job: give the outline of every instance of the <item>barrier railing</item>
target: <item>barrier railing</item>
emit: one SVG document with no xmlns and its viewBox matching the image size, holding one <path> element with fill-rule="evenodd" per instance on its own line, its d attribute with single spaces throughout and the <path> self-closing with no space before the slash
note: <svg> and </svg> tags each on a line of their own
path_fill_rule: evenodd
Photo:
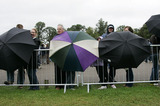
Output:
<svg viewBox="0 0 160 106">
<path fill-rule="evenodd" d="M 90 86 L 91 85 L 100 85 L 104 84 L 108 85 L 115 84 L 137 83 L 145 83 L 160 82 L 159 78 L 155 80 L 154 78 L 155 74 L 154 76 L 155 73 L 152 74 L 153 78 L 151 81 L 150 79 L 153 66 L 153 62 L 154 60 L 153 56 L 153 47 L 156 47 L 157 50 L 157 52 L 160 45 L 151 45 L 152 51 L 152 55 L 148 58 L 152 58 L 153 60 L 145 59 L 147 60 L 143 62 L 136 68 L 132 68 L 134 77 L 133 81 L 126 81 L 127 76 L 126 75 L 126 70 L 124 69 L 118 69 L 116 70 L 114 79 L 112 82 L 108 82 L 110 77 L 108 74 L 108 81 L 105 81 L 107 80 L 103 78 L 103 81 L 99 82 L 99 78 L 98 73 L 100 71 L 95 69 L 97 68 L 93 67 L 89 67 L 83 72 L 76 72 L 75 75 L 75 82 L 70 81 L 69 83 L 67 82 L 68 76 L 68 74 L 72 74 L 68 77 L 72 77 L 70 79 L 73 77 L 72 73 L 66 72 L 65 73 L 65 82 L 56 83 L 55 66 L 55 64 L 50 60 L 48 56 L 49 56 L 48 53 L 50 49 L 39 49 L 35 50 L 39 55 L 38 60 L 37 60 L 39 64 L 38 63 L 37 70 L 37 75 L 39 83 L 40 84 L 30 84 L 29 81 L 26 69 L 25 72 L 25 79 L 24 84 L 17 84 L 17 77 L 18 73 L 17 69 L 14 73 L 14 83 L 9 85 L 4 84 L 4 81 L 7 81 L 7 75 L 6 71 L 2 70 L 0 70 L 0 86 L 45 86 L 43 87 L 52 86 L 64 86 L 64 93 L 65 93 L 68 86 L 79 86 L 79 84 L 80 82 L 83 87 L 83 85 L 87 85 L 87 91 L 89 94 Z M 157 61 L 158 59 L 157 63 L 159 63 L 159 59 L 157 55 Z M 108 65 L 108 72 L 109 70 L 109 63 Z M 159 54 L 158 52 L 155 54 Z M 157 69 L 159 65 L 160 64 L 158 64 Z M 103 69 L 104 71 L 104 66 Z"/>
<path fill-rule="evenodd" d="M 156 47 L 156 50 L 159 51 L 159 47 L 160 45 L 151 45 L 151 47 L 152 55 L 142 62 L 137 68 L 132 68 L 133 72 L 133 76 L 132 81 L 126 81 L 127 78 L 130 79 L 129 73 L 127 77 L 126 74 L 126 69 L 124 68 L 120 69 L 116 69 L 115 73 L 113 73 L 113 81 L 109 82 L 109 76 L 110 78 L 109 71 L 110 73 L 109 67 L 109 63 L 107 68 L 108 72 L 107 82 L 104 76 L 101 76 L 103 80 L 104 81 L 100 81 L 100 77 L 98 75 L 100 71 L 98 67 L 96 71 L 96 68 L 94 67 L 90 67 L 83 73 L 82 74 L 83 78 L 82 79 L 82 85 L 87 85 L 87 91 L 89 94 L 90 86 L 91 85 L 104 85 L 121 84 L 138 83 L 156 83 L 160 82 L 159 78 L 159 56 L 153 57 L 156 55 L 154 54 L 159 54 L 159 52 L 155 53 L 153 53 L 153 47 Z M 156 60 L 155 64 L 157 61 L 157 66 L 156 64 L 153 68 L 153 60 L 154 62 Z M 157 68 L 157 72 L 155 72 L 156 70 L 152 72 L 152 71 L 155 67 Z M 102 71 L 104 74 L 105 69 L 103 66 Z M 156 78 L 155 79 L 156 74 L 158 77 Z M 152 76 L 151 74 L 152 73 Z"/>
</svg>

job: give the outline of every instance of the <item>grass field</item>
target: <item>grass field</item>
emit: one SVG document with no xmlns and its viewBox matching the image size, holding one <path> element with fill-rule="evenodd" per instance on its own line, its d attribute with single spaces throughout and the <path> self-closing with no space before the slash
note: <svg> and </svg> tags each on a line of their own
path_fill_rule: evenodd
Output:
<svg viewBox="0 0 160 106">
<path fill-rule="evenodd" d="M 132 106 L 136 105 L 143 106 L 159 106 L 160 104 L 160 87 L 154 86 L 146 83 L 144 84 L 136 84 L 131 88 L 125 88 L 121 85 L 117 85 L 117 89 L 113 89 L 109 87 L 107 89 L 103 90 L 98 90 L 99 85 L 92 85 L 90 92 L 91 93 L 87 93 L 87 87 L 85 86 L 76 87 L 76 90 L 67 90 L 66 94 L 62 93 L 65 91 L 61 90 L 56 90 L 53 86 L 46 89 L 42 86 L 41 89 L 37 91 L 32 91 L 28 90 L 28 87 L 24 87 L 23 89 L 17 89 L 17 87 L 0 87 L 0 106 L 70 106 L 74 105 L 91 106 L 99 106 L 117 105 L 122 106 L 120 105 L 127 106 Z"/>
</svg>

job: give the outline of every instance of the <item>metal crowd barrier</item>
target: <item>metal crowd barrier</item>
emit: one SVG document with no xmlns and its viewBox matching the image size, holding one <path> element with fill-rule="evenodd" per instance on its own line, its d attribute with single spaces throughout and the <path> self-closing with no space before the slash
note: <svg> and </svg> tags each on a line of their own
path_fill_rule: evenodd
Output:
<svg viewBox="0 0 160 106">
<path fill-rule="evenodd" d="M 82 79 L 82 85 L 87 85 L 87 90 L 88 94 L 91 86 L 92 85 L 98 85 L 105 84 L 109 85 L 114 84 L 116 85 L 117 84 L 136 83 L 156 83 L 160 82 L 159 78 L 159 76 L 157 80 L 151 80 L 150 79 L 153 66 L 153 61 L 155 60 L 150 60 L 148 59 L 153 58 L 153 47 L 156 47 L 157 51 L 158 51 L 158 50 L 160 46 L 160 45 L 150 45 L 151 47 L 151 53 L 152 53 L 150 57 L 147 58 L 147 62 L 145 59 L 137 68 L 132 68 L 134 77 L 134 80 L 132 81 L 126 81 L 126 73 L 125 68 L 120 69 L 116 69 L 116 74 L 114 78 L 114 81 L 112 82 L 99 82 L 99 78 L 97 73 L 99 73 L 99 70 L 97 70 L 97 72 L 95 67 L 91 67 L 87 68 L 87 69 L 84 73 L 83 72 L 81 76 L 83 76 Z M 157 66 L 159 69 L 159 64 L 160 62 L 158 56 L 157 58 L 158 66 Z M 154 73 L 153 75 L 153 79 L 154 79 Z M 159 54 L 158 52 L 155 54 Z M 109 68 L 108 71 L 109 73 Z M 109 76 L 108 77 L 109 79 Z"/>
<path fill-rule="evenodd" d="M 146 63 L 145 61 L 140 64 L 138 68 L 133 68 L 134 81 L 126 81 L 126 74 L 125 69 L 118 69 L 116 70 L 116 74 L 113 82 L 99 82 L 99 78 L 95 67 L 89 67 L 83 72 L 76 72 L 75 78 L 75 82 L 67 83 L 61 83 L 59 84 L 55 83 L 55 67 L 53 62 L 48 58 L 48 54 L 47 54 L 50 49 L 38 49 L 34 51 L 39 53 L 39 64 L 40 64 L 37 68 L 37 75 L 39 82 L 39 84 L 30 84 L 29 81 L 26 69 L 25 72 L 25 80 L 24 84 L 17 84 L 17 69 L 14 73 L 14 84 L 9 85 L 5 85 L 4 82 L 5 81 L 7 80 L 7 76 L 6 71 L 2 70 L 0 70 L 0 86 L 37 86 L 35 85 L 47 87 L 48 86 L 56 86 L 63 85 L 64 87 L 64 93 L 66 92 L 67 88 L 67 86 L 71 85 L 75 86 L 79 86 L 80 82 L 82 86 L 85 85 L 87 85 L 87 91 L 89 94 L 90 86 L 92 85 L 96 85 L 106 84 L 108 85 L 113 84 L 117 84 L 136 83 L 143 83 L 160 82 L 159 77 L 158 80 L 150 80 L 151 72 L 153 66 L 153 62 L 149 60 Z M 157 50 L 160 45 L 151 45 L 151 49 L 152 48 L 156 46 Z M 159 57 L 158 59 L 158 66 L 159 64 Z M 153 55 L 153 51 L 151 56 L 152 57 Z M 67 72 L 65 75 L 67 76 Z M 72 75 L 71 76 L 72 78 Z"/>
<path fill-rule="evenodd" d="M 37 52 L 38 56 L 37 61 L 38 62 L 37 67 L 37 72 L 36 72 L 39 83 L 40 84 L 30 84 L 27 72 L 27 69 L 25 69 L 25 79 L 24 84 L 17 84 L 17 80 L 18 70 L 15 70 L 14 75 L 14 82 L 13 84 L 9 84 L 9 85 L 4 84 L 4 81 L 7 81 L 7 72 L 4 70 L 0 70 L 0 86 L 44 86 L 45 88 L 49 86 L 64 86 L 64 93 L 66 92 L 67 86 L 71 86 L 69 85 L 75 86 L 79 86 L 78 80 L 77 80 L 79 76 L 78 75 L 76 72 L 75 78 L 75 82 L 73 82 L 67 83 L 67 81 L 58 83 L 55 82 L 55 68 L 54 64 L 49 58 L 49 54 L 48 54 L 50 49 L 37 49 L 33 51 L 36 52 Z M 72 77 L 72 73 L 68 72 L 69 73 L 65 72 L 64 72 L 66 77 L 65 80 L 67 80 L 68 76 L 67 74 L 71 74 L 70 77 Z"/>
</svg>

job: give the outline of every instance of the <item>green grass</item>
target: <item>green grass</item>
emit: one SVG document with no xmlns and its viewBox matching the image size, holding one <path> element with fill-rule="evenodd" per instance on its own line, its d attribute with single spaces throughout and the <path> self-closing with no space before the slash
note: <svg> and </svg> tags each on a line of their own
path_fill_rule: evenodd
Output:
<svg viewBox="0 0 160 106">
<path fill-rule="evenodd" d="M 24 87 L 23 89 L 17 89 L 17 87 L 10 87 L 12 86 L 6 87 L 0 87 L 0 106 L 52 106 L 50 105 L 59 106 L 66 106 L 77 105 L 77 106 L 81 105 L 92 106 L 96 106 L 100 105 L 101 106 L 112 105 L 135 106 L 133 105 L 146 106 L 156 106 L 160 105 L 160 89 L 159 87 L 150 85 L 151 84 L 136 84 L 131 88 L 125 88 L 121 86 L 123 85 L 117 85 L 118 88 L 116 89 L 109 88 L 104 90 L 98 90 L 99 85 L 92 85 L 91 90 L 90 88 L 90 93 L 87 93 L 87 87 L 85 86 L 76 88 L 76 91 L 68 90 L 64 95 L 63 91 L 64 92 L 63 90 L 57 90 L 53 87 L 49 87 L 48 89 L 44 89 L 44 87 L 41 87 L 41 89 L 37 91 L 32 91 L 28 90 L 28 87 Z"/>
</svg>

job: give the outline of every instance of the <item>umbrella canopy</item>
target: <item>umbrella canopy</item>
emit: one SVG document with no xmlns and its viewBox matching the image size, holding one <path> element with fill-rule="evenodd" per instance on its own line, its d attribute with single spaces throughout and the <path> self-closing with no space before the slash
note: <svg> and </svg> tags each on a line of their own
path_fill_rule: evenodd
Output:
<svg viewBox="0 0 160 106">
<path fill-rule="evenodd" d="M 67 31 L 63 33 L 54 37 L 50 42 L 50 49 L 51 49 L 50 53 L 50 57 L 62 70 L 67 71 L 83 71 L 89 66 L 96 60 L 97 60 L 99 56 L 98 51 L 98 41 L 96 40 L 92 37 L 86 33 L 81 31 Z"/>
<path fill-rule="evenodd" d="M 99 44 L 99 54 L 102 59 L 107 60 L 111 60 L 111 62 L 110 64 L 116 68 L 134 68 L 138 67 L 141 62 L 147 57 L 150 55 L 150 47 L 148 41 L 139 36 L 136 35 L 128 31 L 124 31 L 126 32 L 114 32 L 110 34 L 109 35 L 109 36 L 101 40 Z"/>
<path fill-rule="evenodd" d="M 32 54 L 35 44 L 32 38 L 29 30 L 26 30 L 17 28 L 13 28 L 11 29 L 5 33 L 0 36 L 0 69 L 9 70 L 13 71 L 26 64 L 27 63 L 29 63 L 30 58 Z"/>
<path fill-rule="evenodd" d="M 147 27 L 149 31 L 150 32 L 154 34 L 159 37 L 160 37 L 160 14 L 156 15 L 154 15 L 150 17 L 150 18 L 146 23 Z"/>
</svg>

